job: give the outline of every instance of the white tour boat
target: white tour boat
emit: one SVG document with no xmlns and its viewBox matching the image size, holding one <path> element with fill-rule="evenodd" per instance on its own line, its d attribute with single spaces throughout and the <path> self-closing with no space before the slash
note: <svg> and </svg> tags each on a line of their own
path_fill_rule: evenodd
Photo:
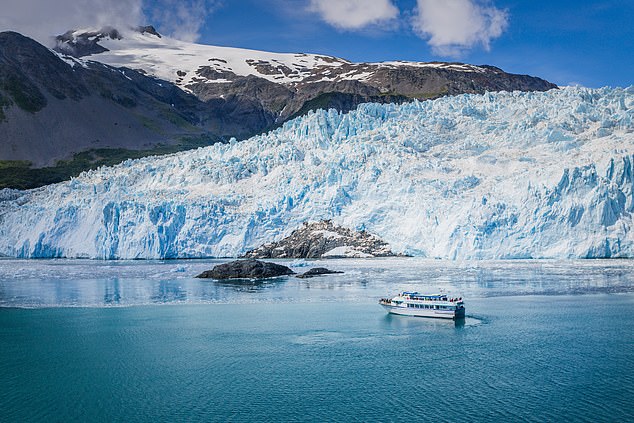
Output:
<svg viewBox="0 0 634 423">
<path fill-rule="evenodd" d="M 426 295 L 415 292 L 403 292 L 392 298 L 387 298 L 379 300 L 379 304 L 385 308 L 389 313 L 401 315 L 450 319 L 456 320 L 465 318 L 465 310 L 464 303 L 461 297 L 457 298 L 442 294 Z"/>
</svg>

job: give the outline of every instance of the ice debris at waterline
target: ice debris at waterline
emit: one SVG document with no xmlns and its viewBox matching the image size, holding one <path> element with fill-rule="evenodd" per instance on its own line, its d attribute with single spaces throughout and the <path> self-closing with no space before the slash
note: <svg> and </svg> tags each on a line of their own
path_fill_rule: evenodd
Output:
<svg viewBox="0 0 634 423">
<path fill-rule="evenodd" d="M 626 89 L 601 89 L 567 88 L 541 93 L 502 93 L 458 96 L 400 105 L 364 104 L 348 114 L 322 110 L 288 122 L 273 132 L 247 140 L 165 156 L 126 161 L 120 165 L 89 171 L 68 182 L 24 192 L 7 191 L 0 196 L 0 255 L 23 257 L 164 258 L 237 256 L 266 243 L 284 238 L 305 221 L 332 219 L 337 225 L 372 232 L 390 244 L 394 252 L 441 258 L 634 257 L 633 211 L 634 137 L 634 86 Z"/>
</svg>

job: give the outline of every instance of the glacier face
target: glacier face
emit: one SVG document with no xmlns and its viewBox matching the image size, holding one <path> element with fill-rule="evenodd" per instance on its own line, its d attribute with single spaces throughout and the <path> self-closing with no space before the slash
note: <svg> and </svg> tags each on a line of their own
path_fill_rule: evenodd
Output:
<svg viewBox="0 0 634 423">
<path fill-rule="evenodd" d="M 490 93 L 483 95 L 465 95 L 399 105 L 364 104 L 346 115 L 333 110 L 313 112 L 263 136 L 166 156 L 145 158 L 87 172 L 70 181 L 25 192 L 0 191 L 0 255 L 16 257 L 164 258 L 236 256 L 263 243 L 283 238 L 306 221 L 332 219 L 336 224 L 375 233 L 391 244 L 393 251 L 438 258 L 533 258 L 634 257 L 634 234 L 630 229 L 634 221 L 634 88 L 593 90 L 573 87 L 541 93 Z"/>
</svg>

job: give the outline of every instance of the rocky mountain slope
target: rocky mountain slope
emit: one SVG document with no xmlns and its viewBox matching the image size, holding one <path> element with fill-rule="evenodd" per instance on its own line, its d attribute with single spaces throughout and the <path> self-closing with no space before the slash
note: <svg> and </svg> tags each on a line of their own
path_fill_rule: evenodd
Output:
<svg viewBox="0 0 634 423">
<path fill-rule="evenodd" d="M 243 257 L 250 258 L 330 258 L 353 257 L 363 258 L 396 256 L 390 249 L 388 244 L 376 236 L 363 231 L 355 231 L 336 225 L 330 220 L 323 221 L 310 223 L 306 222 L 287 237 L 279 241 L 265 244 L 253 250 L 247 252 Z"/>
<path fill-rule="evenodd" d="M 205 105 L 193 95 L 184 92 L 172 84 L 162 82 L 130 69 L 115 68 L 96 62 L 81 62 L 60 56 L 31 39 L 14 32 L 2 32 L 0 36 L 0 160 L 27 160 L 38 166 L 51 165 L 58 159 L 68 158 L 73 153 L 93 148 L 111 148 L 144 149 L 163 143 L 173 143 L 183 136 L 203 136 L 208 132 L 200 122 L 208 112 Z"/>
<path fill-rule="evenodd" d="M 487 91 L 546 91 L 557 86 L 542 79 L 524 75 L 513 75 L 491 66 L 475 66 L 461 63 L 413 62 L 353 63 L 342 58 L 312 54 L 285 54 L 187 43 L 162 36 L 150 26 L 126 32 L 111 28 L 94 31 L 71 31 L 57 37 L 57 50 L 63 53 L 98 61 L 114 66 L 130 67 L 173 83 L 204 101 L 222 100 L 241 109 L 249 108 L 250 124 L 265 129 L 311 110 L 331 107 L 345 112 L 364 102 L 400 102 L 412 99 L 426 99 L 465 93 L 483 93 Z M 259 119 L 257 126 L 252 119 Z"/>
</svg>

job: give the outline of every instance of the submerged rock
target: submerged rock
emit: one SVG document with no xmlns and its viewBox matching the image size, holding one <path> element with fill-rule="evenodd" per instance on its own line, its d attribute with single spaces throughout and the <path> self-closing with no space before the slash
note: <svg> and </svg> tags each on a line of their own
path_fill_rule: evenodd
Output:
<svg viewBox="0 0 634 423">
<path fill-rule="evenodd" d="M 256 249 L 247 252 L 243 257 L 252 258 L 328 258 L 353 257 L 357 258 L 376 257 L 385 257 L 396 256 L 390 249 L 387 243 L 374 235 L 363 231 L 355 231 L 335 225 L 330 219 L 318 222 L 310 223 L 304 223 L 302 227 L 292 232 L 290 236 L 277 242 L 265 244 Z"/>
<path fill-rule="evenodd" d="M 341 274 L 345 272 L 340 271 L 336 271 L 330 270 L 326 268 L 320 267 L 316 267 L 318 268 L 313 268 L 302 274 L 297 275 L 296 277 L 299 278 L 311 278 L 317 276 L 325 275 L 330 274 Z"/>
<path fill-rule="evenodd" d="M 205 271 L 195 277 L 197 278 L 228 279 L 257 279 L 268 278 L 286 275 L 290 275 L 295 273 L 289 268 L 285 266 L 273 263 L 260 261 L 251 259 L 245 260 L 238 260 L 215 266 L 213 269 Z"/>
</svg>

